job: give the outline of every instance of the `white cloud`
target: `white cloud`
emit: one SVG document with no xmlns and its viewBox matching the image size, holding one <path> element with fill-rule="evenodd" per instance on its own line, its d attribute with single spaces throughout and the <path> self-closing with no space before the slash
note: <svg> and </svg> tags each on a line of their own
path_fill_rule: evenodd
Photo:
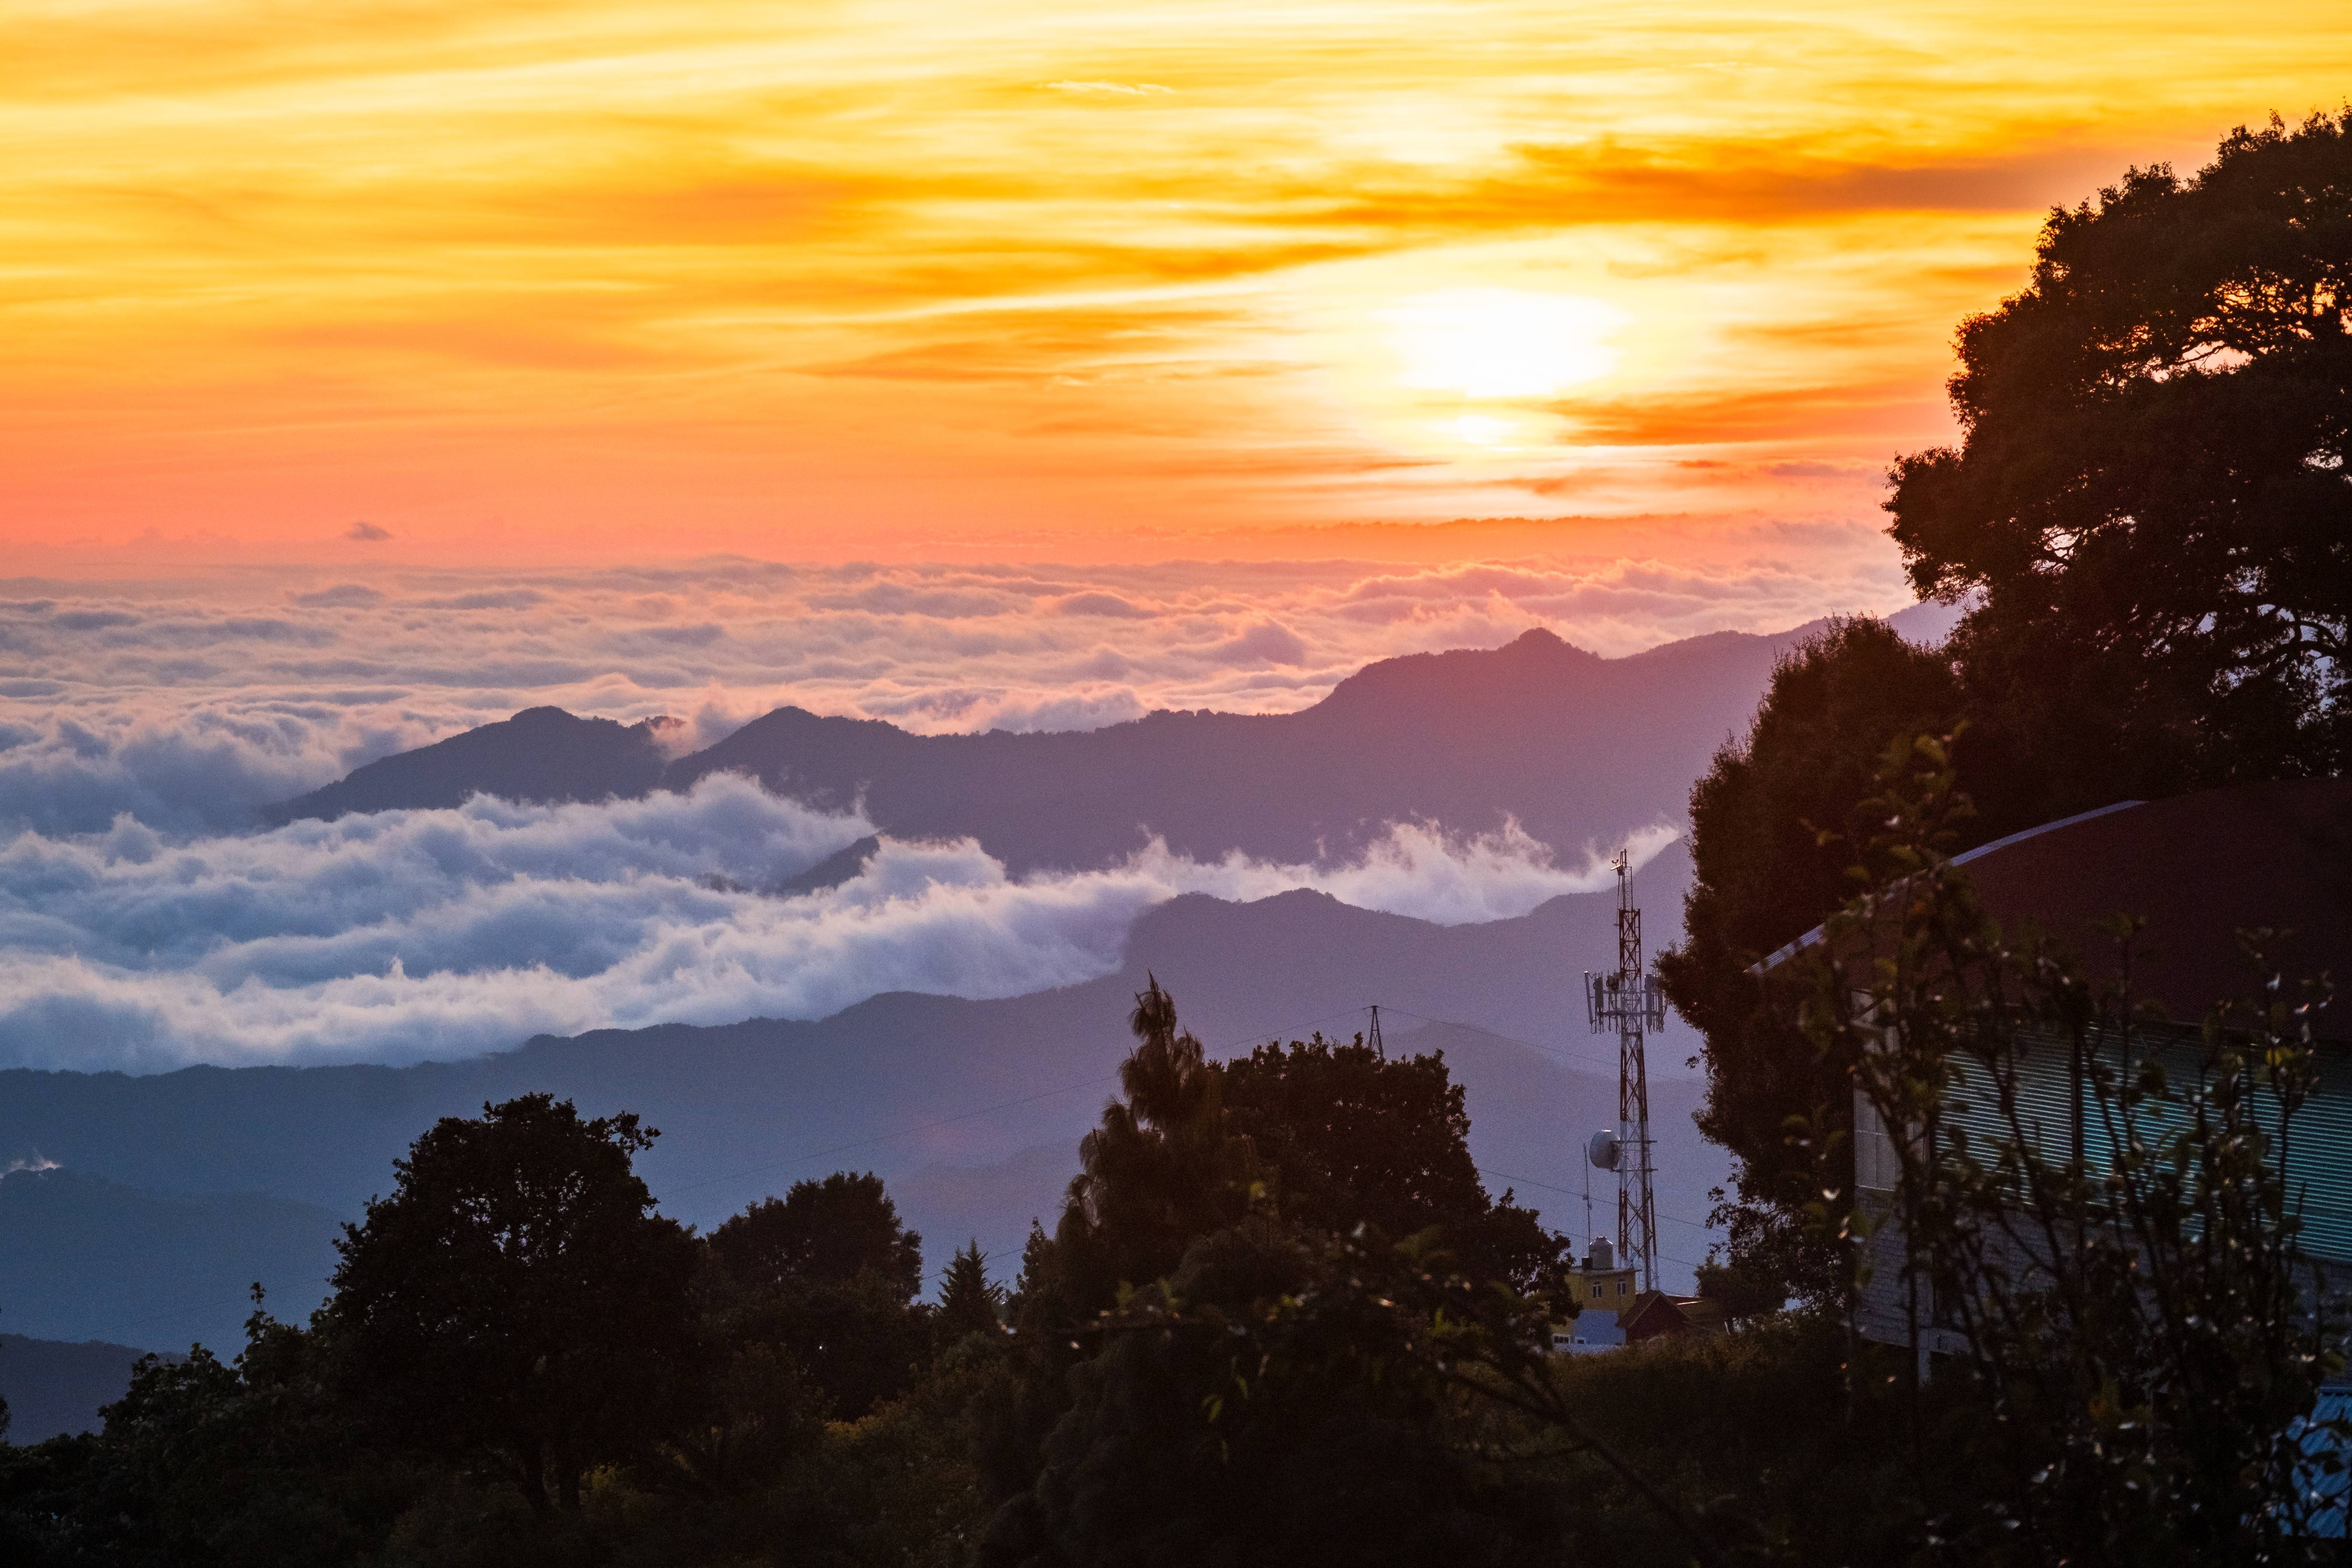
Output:
<svg viewBox="0 0 2352 1568">
<path fill-rule="evenodd" d="M 1340 561 L 1185 562 L 1129 566 L 854 564 L 808 568 L 748 561 L 572 573 L 261 572 L 236 580 L 78 587 L 54 583 L 0 607 L 0 826 L 61 834 L 103 832 L 121 812 L 175 835 L 249 826 L 254 808 L 317 787 L 363 763 L 542 703 L 629 722 L 664 713 L 687 720 L 674 743 L 698 748 L 779 705 L 888 721 L 921 731 L 1092 728 L 1163 708 L 1268 713 L 1307 707 L 1366 662 L 1402 653 L 1498 646 L 1538 625 L 1608 656 L 1716 629 L 1780 630 L 1834 610 L 1892 609 L 1906 601 L 1897 569 L 1826 576 L 1798 532 L 1757 531 L 1753 556 L 1706 570 L 1643 560 L 1484 562 L 1421 568 Z"/>
<path fill-rule="evenodd" d="M 126 816 L 102 835 L 21 834 L 0 848 L 0 1065 L 148 1071 L 187 1064 L 442 1059 L 509 1047 L 535 1033 L 762 1016 L 818 1017 L 890 989 L 992 998 L 1076 983 L 1115 969 L 1136 916 L 1187 891 L 1245 900 L 1310 887 L 1359 905 L 1454 924 L 1520 914 L 1556 894 L 1601 887 L 1609 872 L 1592 857 L 1571 868 L 1516 828 L 1464 840 L 1423 825 L 1396 826 L 1360 860 L 1333 866 L 1270 865 L 1234 855 L 1203 865 L 1153 843 L 1116 867 L 1015 879 L 974 843 L 886 843 L 856 879 L 794 899 L 740 889 L 777 884 L 872 830 L 856 816 L 821 814 L 723 774 L 684 795 L 593 805 L 521 806 L 479 799 L 457 810 L 380 813 L 247 835 L 170 838 Z M 1635 846 L 1645 856 L 1673 837 L 1661 828 Z"/>
</svg>

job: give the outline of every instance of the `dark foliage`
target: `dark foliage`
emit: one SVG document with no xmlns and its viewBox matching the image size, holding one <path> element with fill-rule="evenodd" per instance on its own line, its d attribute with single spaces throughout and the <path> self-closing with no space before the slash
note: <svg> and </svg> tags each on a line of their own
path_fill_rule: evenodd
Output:
<svg viewBox="0 0 2352 1568">
<path fill-rule="evenodd" d="M 1248 1142 L 1268 1174 L 1275 1209 L 1290 1226 L 1343 1235 L 1360 1226 L 1392 1240 L 1436 1227 L 1449 1248 L 1473 1272 L 1531 1290 L 1548 1284 L 1562 1263 L 1562 1241 L 1507 1195 L 1497 1204 L 1486 1194 L 1469 1153 L 1464 1088 L 1451 1081 L 1442 1054 L 1389 1060 L 1363 1044 L 1328 1043 L 1319 1035 L 1307 1041 L 1266 1045 L 1220 1068 L 1228 1127 Z"/>
<path fill-rule="evenodd" d="M 975 1334 L 991 1341 L 1003 1335 L 1005 1291 L 988 1279 L 985 1260 L 975 1239 L 954 1255 L 943 1277 L 941 1299 L 933 1319 L 937 1342 L 942 1347 L 952 1346 Z"/>
<path fill-rule="evenodd" d="M 906 1229 L 880 1179 L 871 1173 L 839 1173 L 794 1184 L 782 1199 L 764 1199 L 717 1226 L 707 1245 L 719 1266 L 719 1279 L 708 1282 L 709 1333 L 721 1347 L 766 1346 L 800 1369 L 827 1415 L 852 1420 L 906 1390 L 930 1352 L 932 1334 L 925 1310 L 913 1301 L 921 1286 L 920 1236 Z"/>
<path fill-rule="evenodd" d="M 1146 1285 L 1174 1271 L 1192 1239 L 1234 1223 L 1249 1211 L 1261 1173 L 1247 1143 L 1233 1136 L 1224 1118 L 1222 1076 L 1204 1058 L 1202 1042 L 1179 1026 L 1174 1002 L 1152 979 L 1129 1021 L 1139 1045 L 1119 1068 L 1123 1099 L 1106 1106 L 1100 1125 L 1081 1141 L 1079 1173 L 1074 1177 L 1050 1248 L 1033 1275 L 1024 1269 L 1022 1327 L 1034 1334 L 1053 1339 L 1087 1325 L 1118 1302 L 1122 1289 Z"/>
<path fill-rule="evenodd" d="M 655 1137 L 631 1114 L 583 1121 L 569 1103 L 535 1094 L 486 1108 L 481 1120 L 443 1119 L 398 1163 L 394 1194 L 370 1202 L 363 1224 L 346 1227 L 331 1315 L 346 1369 L 382 1433 L 415 1447 L 493 1458 L 536 1511 L 547 1510 L 551 1479 L 565 1506 L 576 1506 L 581 1476 L 591 1466 L 633 1457 L 677 1402 L 692 1349 L 686 1304 L 697 1248 L 686 1231 L 657 1215 L 630 1159 Z"/>
<path fill-rule="evenodd" d="M 337 1395 L 330 1350 L 322 1342 L 257 1311 L 248 1322 L 247 1349 L 230 1364 L 199 1346 L 180 1361 L 142 1359 L 122 1398 L 105 1408 L 102 1434 L 55 1438 L 30 1449 L 0 1449 L 0 1559 L 27 1564 L 94 1563 L 176 1568 L 325 1564 L 363 1562 L 425 1483 L 421 1466 L 370 1445 Z"/>
<path fill-rule="evenodd" d="M 2352 116 L 2233 133 L 2194 179 L 2142 169 L 2078 208 L 2053 212 L 2027 290 L 1961 328 L 1952 396 L 1964 443 L 1903 458 L 1894 469 L 1893 529 L 1918 589 L 1973 605 L 1945 648 L 1924 653 L 1867 621 L 1839 625 L 1778 670 L 1746 742 L 1722 751 L 1692 793 L 1694 879 L 1684 943 L 1657 966 L 1675 1007 L 1706 1035 L 1710 1091 L 1701 1128 L 1737 1156 L 1736 1193 L 1722 1211 L 1738 1255 L 1816 1297 L 1836 1289 L 1837 1272 L 1795 1220 L 1841 1162 L 1852 1063 L 1801 1037 L 1790 1000 L 1768 998 L 1747 967 L 1824 920 L 1847 896 L 1875 757 L 1898 735 L 1955 734 L 1950 761 L 1974 815 L 1956 826 L 1955 849 L 2102 805 L 2237 781 L 2340 771 L 2352 755 L 2347 636 L 2352 590 Z"/>
<path fill-rule="evenodd" d="M 1829 1206 L 1822 1223 L 1851 1237 L 1883 1231 L 1854 1256 L 1858 1278 L 1875 1271 L 1908 1307 L 1916 1340 L 1946 1352 L 1972 1386 L 1980 1498 L 1927 1521 L 1921 1555 L 1974 1563 L 2271 1563 L 2302 1554 L 2315 1514 L 2342 1522 L 2341 1503 L 2318 1504 L 2313 1437 L 2340 1453 L 2352 1426 L 2339 1418 L 2306 1429 L 2321 1385 L 2342 1369 L 2343 1309 L 2303 1245 L 2304 1193 L 2284 1164 L 2322 1073 L 2313 1026 L 2329 1005 L 2329 982 L 2286 977 L 2262 961 L 2263 933 L 2249 933 L 2249 995 L 2216 1001 L 2199 1037 L 2147 1021 L 2126 978 L 2094 988 L 2073 954 L 2032 931 L 2010 937 L 1979 906 L 1968 874 L 1944 858 L 1950 822 L 1966 815 L 1946 743 L 1919 737 L 1890 745 L 1872 804 L 1874 859 L 1900 872 L 1874 874 L 1804 964 L 1812 985 L 1801 1014 L 1809 1035 L 1845 1037 L 1865 1097 L 1898 1171 L 1891 1197 Z M 2037 1048 L 2065 1061 L 2074 1127 L 2053 1122 L 2022 1063 Z"/>
<path fill-rule="evenodd" d="M 982 1563 L 1278 1564 L 1302 1562 L 1538 1563 L 1565 1560 L 1544 1488 L 1474 1456 L 1469 1419 L 1441 1381 L 1410 1363 L 1382 1364 L 1386 1324 L 1323 1315 L 1286 1336 L 1276 1358 L 1251 1333 L 1260 1307 L 1312 1288 L 1320 1256 L 1265 1227 L 1248 1225 L 1200 1238 L 1150 1305 L 1118 1315 L 1094 1354 L 1070 1372 L 1070 1405 L 1045 1439 L 1037 1482 L 1000 1513 L 982 1545 Z"/>
<path fill-rule="evenodd" d="M 1851 620 L 1839 622 L 1780 664 L 1745 742 L 1726 747 L 1691 793 L 1694 883 L 1685 901 L 1684 942 L 1659 954 L 1655 969 L 1676 1009 L 1706 1036 L 1708 1098 L 1699 1127 L 1737 1156 L 1737 1198 L 1718 1217 L 1731 1226 L 1735 1253 L 1817 1298 L 1836 1289 L 1836 1264 L 1778 1216 L 1817 1197 L 1837 1150 L 1818 1141 L 1843 1129 L 1840 1108 L 1850 1102 L 1849 1063 L 1823 1056 L 1747 969 L 1828 917 L 1851 895 L 1849 838 L 1863 804 L 1874 792 L 1877 758 L 1893 737 L 1952 724 L 1961 698 L 1948 658 L 1910 646 L 1882 622 Z"/>
<path fill-rule="evenodd" d="M 1892 531 L 1922 593 L 1983 595 L 1958 643 L 1984 724 L 2045 767 L 2041 817 L 2115 798 L 2241 779 L 2341 771 L 2352 742 L 2347 626 L 2352 621 L 2352 114 L 2230 135 L 2213 163 L 2185 181 L 2165 167 L 2134 170 L 2094 202 L 2051 214 L 2027 290 L 1961 327 L 1951 400 L 1965 434 L 1962 447 L 1917 452 L 1895 466 Z"/>
<path fill-rule="evenodd" d="M 737 1283 L 749 1286 L 824 1280 L 847 1284 L 868 1273 L 900 1300 L 911 1300 L 921 1289 L 921 1237 L 906 1229 L 880 1179 L 871 1173 L 836 1173 L 821 1180 L 795 1182 L 782 1199 L 766 1198 L 720 1224 L 709 1237 L 709 1246 Z"/>
<path fill-rule="evenodd" d="M 932 1338 L 926 1310 L 904 1299 L 893 1284 L 868 1270 L 845 1280 L 823 1278 L 789 1279 L 776 1284 L 727 1292 L 712 1308 L 709 1332 L 721 1346 L 764 1345 L 790 1358 L 814 1390 L 825 1415 L 854 1420 L 908 1388 L 930 1353 Z"/>
<path fill-rule="evenodd" d="M 992 1408 L 983 1430 L 982 1471 L 1004 1500 L 981 1553 L 988 1563 L 1271 1562 L 1339 1556 L 1368 1562 L 1540 1560 L 1540 1506 L 1471 1461 L 1448 1431 L 1448 1396 L 1428 1376 L 1354 1353 L 1338 1326 L 1316 1356 L 1274 1366 L 1233 1328 L 1312 1285 L 1330 1237 L 1453 1237 L 1480 1277 L 1500 1285 L 1549 1279 L 1565 1247 L 1523 1210 L 1488 1199 L 1467 1156 L 1462 1095 L 1438 1058 L 1387 1059 L 1360 1043 L 1270 1045 L 1234 1063 L 1208 1064 L 1156 982 L 1139 999 L 1131 1024 L 1139 1043 L 1121 1073 L 1128 1098 L 1107 1108 L 1054 1237 L 1033 1233 L 1021 1280 L 1021 1378 Z"/>
</svg>

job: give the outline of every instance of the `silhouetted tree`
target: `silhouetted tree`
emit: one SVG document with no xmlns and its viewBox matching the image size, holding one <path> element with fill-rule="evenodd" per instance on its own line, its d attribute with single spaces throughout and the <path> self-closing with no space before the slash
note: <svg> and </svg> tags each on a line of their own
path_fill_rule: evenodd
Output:
<svg viewBox="0 0 2352 1568">
<path fill-rule="evenodd" d="M 992 1520 L 978 1557 L 984 1568 L 1083 1563 L 1276 1565 L 1300 1563 L 1536 1564 L 1567 1560 L 1540 1485 L 1474 1452 L 1475 1417 L 1431 1369 L 1401 1357 L 1391 1312 L 1358 1297 L 1355 1310 L 1286 1315 L 1278 1334 L 1264 1333 L 1263 1316 L 1290 1303 L 1329 1300 L 1321 1250 L 1254 1223 L 1201 1237 L 1165 1283 L 1116 1315 L 1098 1352 L 1068 1371 L 1069 1405 L 1043 1440 L 1036 1480 Z"/>
<path fill-rule="evenodd" d="M 1748 1270 L 1779 1275 L 1812 1297 L 1839 1289 L 1840 1267 L 1790 1215 L 1817 1198 L 1840 1153 L 1818 1140 L 1846 1126 L 1850 1063 L 1823 1058 L 1784 1006 L 1772 1005 L 1748 967 L 1830 916 L 1853 892 L 1845 869 L 1855 858 L 1845 838 L 1863 803 L 1876 792 L 1876 762 L 1891 738 L 1952 723 L 1961 697 L 1948 658 L 1910 646 L 1882 621 L 1840 620 L 1780 661 L 1745 742 L 1724 746 L 1691 793 L 1693 882 L 1685 900 L 1684 941 L 1658 956 L 1655 968 L 1675 1008 L 1705 1036 L 1708 1096 L 1698 1126 L 1736 1156 L 1736 1198 L 1716 1215 L 1731 1232 L 1732 1250 Z"/>
<path fill-rule="evenodd" d="M 796 1182 L 781 1200 L 770 1196 L 720 1224 L 709 1237 L 709 1246 L 737 1282 L 749 1286 L 823 1279 L 846 1283 L 868 1272 L 903 1299 L 911 1299 L 921 1290 L 921 1236 L 906 1229 L 878 1175 L 839 1172 L 819 1180 Z"/>
<path fill-rule="evenodd" d="M 368 1561 L 395 1518 L 425 1485 L 425 1467 L 370 1447 L 331 1384 L 331 1351 L 320 1335 L 280 1324 L 258 1310 L 247 1320 L 246 1349 L 231 1363 L 197 1345 L 184 1357 L 145 1356 L 135 1365 L 122 1397 L 103 1408 L 100 1433 L 54 1438 L 29 1451 L 0 1448 L 0 1562 L 29 1568 L 83 1563 L 137 1568 L 295 1568 Z"/>
<path fill-rule="evenodd" d="M 1344 1235 L 1361 1226 L 1394 1240 L 1436 1226 L 1445 1246 L 1468 1271 L 1532 1290 L 1543 1288 L 1561 1266 L 1565 1239 L 1546 1231 L 1533 1212 L 1488 1198 L 1467 1147 L 1469 1122 L 1463 1085 L 1452 1082 L 1442 1054 L 1387 1058 L 1363 1044 L 1327 1042 L 1318 1035 L 1305 1042 L 1270 1043 L 1219 1067 L 1228 1124 L 1234 1134 L 1247 1138 L 1271 1187 L 1275 1210 L 1287 1226 Z"/>
<path fill-rule="evenodd" d="M 2145 169 L 2046 223 L 2029 288 L 1961 326 L 1952 397 L 1964 441 L 1904 457 L 1893 470 L 1892 529 L 1917 590 L 1971 606 L 1943 650 L 1923 654 L 1867 622 L 1841 625 L 1781 667 L 1744 745 L 1725 748 L 1692 795 L 1694 873 L 1683 944 L 1658 961 L 1671 999 L 1706 1037 L 1710 1093 L 1701 1128 L 1738 1157 L 1736 1198 L 1721 1211 L 1738 1257 L 1774 1268 L 1817 1294 L 1835 1280 L 1798 1215 L 1840 1163 L 1852 1066 L 1797 1035 L 1792 1006 L 1768 1003 L 1746 966 L 1819 923 L 1843 900 L 1874 759 L 1895 736 L 1957 733 L 1951 763 L 1976 815 L 1956 826 L 1959 849 L 2085 809 L 2238 780 L 2340 771 L 2352 757 L 2352 664 L 2347 660 L 2352 588 L 2352 114 L 2233 133 L 2193 179 Z"/>
<path fill-rule="evenodd" d="M 1238 1062 L 1209 1064 L 1155 980 L 1129 1019 L 1138 1045 L 1121 1071 L 1128 1100 L 1113 1103 L 1081 1148 L 1085 1166 L 1052 1240 L 1034 1232 L 1024 1260 L 1020 1354 L 1025 1376 L 984 1422 L 983 1468 L 1003 1502 L 982 1548 L 983 1563 L 1289 1562 L 1541 1561 L 1540 1507 L 1469 1458 L 1445 1429 L 1455 1406 L 1433 1378 L 1384 1362 L 1379 1343 L 1354 1343 L 1356 1322 L 1319 1318 L 1276 1371 L 1247 1330 L 1266 1305 L 1324 1292 L 1326 1255 L 1336 1236 L 1450 1237 L 1487 1289 L 1548 1279 L 1565 1246 L 1525 1210 L 1490 1201 L 1468 1156 L 1463 1096 L 1438 1057 L 1385 1059 L 1360 1043 L 1272 1043 Z"/>
<path fill-rule="evenodd" d="M 1961 326 L 1951 395 L 1964 441 L 1907 456 L 1895 465 L 1892 532 L 1922 594 L 1981 596 L 1957 639 L 1978 724 L 2038 761 L 2045 796 L 2034 818 L 2232 779 L 2340 771 L 2352 748 L 2352 113 L 2229 135 L 2212 163 L 2185 181 L 2166 166 L 2133 170 L 2093 202 L 2051 213 L 2026 290 Z"/>
<path fill-rule="evenodd" d="M 836 1173 L 794 1184 L 782 1200 L 767 1198 L 719 1225 L 709 1238 L 709 1251 L 721 1262 L 728 1283 L 714 1310 L 714 1331 L 725 1344 L 760 1343 L 775 1348 L 807 1374 L 828 1415 L 852 1420 L 904 1390 L 929 1352 L 926 1313 L 914 1300 L 921 1286 L 920 1236 L 906 1229 L 881 1180 L 871 1173 Z"/>
<path fill-rule="evenodd" d="M 1024 1289 L 1024 1310 L 1066 1325 L 1084 1321 L 1116 1303 L 1120 1286 L 1141 1287 L 1174 1270 L 1191 1240 L 1233 1223 L 1247 1212 L 1257 1171 L 1246 1142 L 1234 1136 L 1224 1119 L 1220 1076 L 1195 1037 L 1180 1027 L 1173 1000 L 1151 978 L 1129 1020 L 1138 1045 L 1119 1068 L 1125 1100 L 1107 1105 L 1100 1123 L 1080 1143 L 1081 1172 L 1071 1181 L 1045 1279 Z"/>
<path fill-rule="evenodd" d="M 955 1345 L 974 1333 L 993 1339 L 1003 1333 L 1002 1310 L 1004 1290 L 991 1282 L 976 1238 L 956 1253 L 944 1275 L 940 1302 L 933 1321 L 940 1346 Z"/>
<path fill-rule="evenodd" d="M 357 1395 L 383 1428 L 415 1446 L 491 1455 L 537 1511 L 548 1510 L 551 1479 L 562 1504 L 576 1505 L 581 1474 L 588 1466 L 639 1453 L 673 1419 L 690 1347 L 688 1288 L 698 1257 L 689 1234 L 659 1215 L 631 1160 L 657 1136 L 631 1113 L 589 1120 L 543 1092 L 486 1107 L 481 1119 L 443 1118 L 397 1163 L 394 1194 L 370 1201 L 363 1224 L 345 1226 L 330 1317 Z"/>
</svg>

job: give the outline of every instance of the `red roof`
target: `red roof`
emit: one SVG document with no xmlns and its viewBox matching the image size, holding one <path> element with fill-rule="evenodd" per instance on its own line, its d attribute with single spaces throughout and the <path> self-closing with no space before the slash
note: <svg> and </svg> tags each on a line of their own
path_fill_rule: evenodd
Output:
<svg viewBox="0 0 2352 1568">
<path fill-rule="evenodd" d="M 2014 936 L 2028 920 L 2063 942 L 2096 980 L 2114 979 L 2121 966 L 2117 942 L 2098 925 L 2115 913 L 2137 914 L 2147 921 L 2134 946 L 2133 989 L 2182 1021 L 2200 1020 L 2212 1005 L 2250 994 L 2259 981 L 2237 933 L 2265 926 L 2290 933 L 2267 949 L 2273 964 L 2293 984 L 2326 971 L 2344 990 L 2323 1036 L 2352 1038 L 2352 778 L 2328 777 L 2282 781 L 2201 792 L 2155 803 L 2124 802 L 2017 834 L 1955 858 L 1972 878 L 1984 905 Z M 1818 927 L 1750 968 L 1753 974 L 1769 971 L 1822 939 Z"/>
<path fill-rule="evenodd" d="M 2146 917 L 2134 964 L 2134 988 L 2184 1020 L 2197 1019 L 2215 1002 L 2251 992 L 2257 979 L 2237 940 L 2239 930 L 2267 926 L 2293 932 L 2272 954 L 2290 982 L 2327 969 L 2347 991 L 2330 1036 L 2342 1036 L 2352 1007 L 2352 778 L 2288 780 L 2209 791 L 2074 817 L 1960 857 L 1987 909 L 2011 930 L 2028 918 L 2063 941 L 2098 978 L 2113 977 L 2120 963 L 2116 942 L 2096 929 L 2100 918 L 2121 912 Z"/>
</svg>

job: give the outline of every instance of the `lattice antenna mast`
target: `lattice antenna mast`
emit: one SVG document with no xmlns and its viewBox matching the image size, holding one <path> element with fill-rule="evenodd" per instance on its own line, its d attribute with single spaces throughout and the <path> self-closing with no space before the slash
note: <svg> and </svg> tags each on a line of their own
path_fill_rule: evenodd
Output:
<svg viewBox="0 0 2352 1568">
<path fill-rule="evenodd" d="M 1368 1006 L 1370 1017 L 1366 1043 L 1373 1049 L 1380 1059 L 1385 1060 L 1384 1044 L 1382 1038 L 1379 1005 L 1374 1004 Z"/>
<path fill-rule="evenodd" d="M 1585 975 L 1590 1025 L 1595 1033 L 1616 1033 L 1620 1040 L 1619 1142 L 1613 1164 L 1619 1177 L 1618 1246 L 1620 1259 L 1630 1264 L 1638 1258 L 1643 1290 L 1656 1289 L 1656 1243 L 1644 1043 L 1645 1032 L 1664 1028 L 1664 996 L 1645 971 L 1641 940 L 1641 911 L 1631 900 L 1629 854 L 1622 849 L 1613 861 L 1618 885 L 1618 966 L 1614 974 Z"/>
</svg>

